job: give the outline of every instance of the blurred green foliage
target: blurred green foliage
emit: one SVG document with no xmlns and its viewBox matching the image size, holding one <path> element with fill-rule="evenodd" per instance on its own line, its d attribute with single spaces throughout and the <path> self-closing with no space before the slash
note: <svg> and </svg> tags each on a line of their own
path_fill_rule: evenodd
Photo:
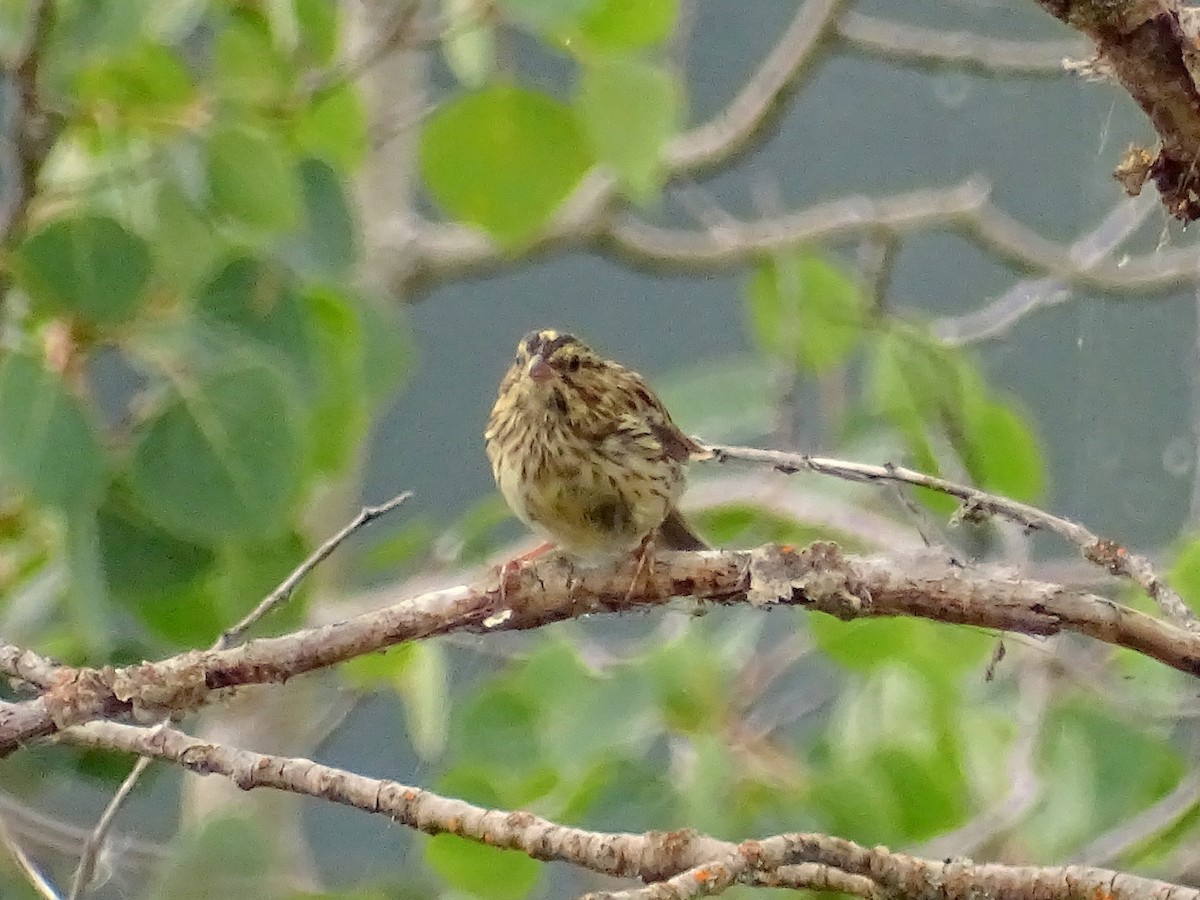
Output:
<svg viewBox="0 0 1200 900">
<path fill-rule="evenodd" d="M 395 304 L 348 288 L 357 257 L 358 227 L 349 197 L 350 180 L 366 153 L 365 118 L 357 90 L 339 74 L 335 58 L 343 22 L 334 4 L 312 0 L 267 5 L 223 3 L 126 3 L 58 3 L 42 52 L 42 103 L 60 117 L 59 132 L 23 219 L 7 234 L 5 348 L 0 365 L 0 470 L 12 519 L 0 552 L 24 565 L 0 567 L 0 593 L 17 597 L 51 567 L 66 565 L 56 598 L 24 640 L 76 660 L 104 661 L 117 631 L 148 655 L 208 643 L 307 553 L 301 516 L 315 488 L 348 473 L 380 401 L 392 394 L 412 356 Z"/>
</svg>

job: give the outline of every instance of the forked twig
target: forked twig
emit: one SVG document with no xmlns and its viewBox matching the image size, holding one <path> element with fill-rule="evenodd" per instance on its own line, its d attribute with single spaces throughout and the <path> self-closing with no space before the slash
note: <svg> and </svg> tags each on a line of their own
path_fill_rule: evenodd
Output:
<svg viewBox="0 0 1200 900">
<path fill-rule="evenodd" d="M 707 446 L 717 462 L 736 460 L 767 465 L 785 474 L 807 471 L 851 481 L 877 483 L 902 483 L 926 488 L 958 498 L 963 505 L 958 518 L 969 519 L 983 515 L 996 516 L 1016 523 L 1029 530 L 1044 530 L 1056 533 L 1080 549 L 1084 558 L 1114 574 L 1128 578 L 1143 588 L 1169 619 L 1191 630 L 1200 630 L 1200 621 L 1182 599 L 1156 571 L 1149 560 L 1110 539 L 1099 537 L 1083 526 L 1024 503 L 892 464 L 873 465 L 807 455 L 745 447 Z"/>
</svg>

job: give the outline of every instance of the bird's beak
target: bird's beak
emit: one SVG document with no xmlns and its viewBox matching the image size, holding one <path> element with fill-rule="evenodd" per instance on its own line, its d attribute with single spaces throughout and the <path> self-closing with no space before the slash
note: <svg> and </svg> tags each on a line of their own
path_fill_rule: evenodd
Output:
<svg viewBox="0 0 1200 900">
<path fill-rule="evenodd" d="M 526 373 L 530 379 L 537 383 L 541 383 L 552 377 L 553 371 L 551 367 L 541 354 L 536 354 L 530 360 L 526 369 Z"/>
</svg>

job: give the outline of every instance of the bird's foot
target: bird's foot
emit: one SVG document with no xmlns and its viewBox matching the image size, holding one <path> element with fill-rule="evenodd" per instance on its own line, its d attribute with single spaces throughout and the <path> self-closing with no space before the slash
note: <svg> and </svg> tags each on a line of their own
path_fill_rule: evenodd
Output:
<svg viewBox="0 0 1200 900">
<path fill-rule="evenodd" d="M 548 542 L 544 543 L 501 564 L 496 568 L 499 579 L 499 597 L 501 606 L 506 606 L 506 597 L 509 581 L 517 577 L 526 564 L 554 549 L 554 544 Z"/>
</svg>

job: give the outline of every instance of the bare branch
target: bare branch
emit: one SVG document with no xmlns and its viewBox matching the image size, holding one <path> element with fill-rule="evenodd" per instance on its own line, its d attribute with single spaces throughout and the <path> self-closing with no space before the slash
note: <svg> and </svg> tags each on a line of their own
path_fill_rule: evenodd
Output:
<svg viewBox="0 0 1200 900">
<path fill-rule="evenodd" d="M 1148 116 L 1163 146 L 1147 171 L 1158 187 L 1164 205 L 1171 214 L 1187 223 L 1200 216 L 1200 182 L 1195 161 L 1200 157 L 1200 93 L 1192 73 L 1197 70 L 1196 35 L 1190 21 L 1184 22 L 1177 0 L 1141 0 L 1125 3 L 1112 3 L 1105 0 L 1037 0 L 1052 15 L 1089 37 L 1095 43 L 1097 56 Z"/>
<path fill-rule="evenodd" d="M 709 121 L 675 137 L 664 151 L 664 161 L 672 177 L 726 162 L 749 145 L 778 106 L 783 92 L 792 87 L 845 0 L 807 0 L 798 10 L 783 35 L 734 99 Z M 510 262 L 510 257 L 479 231 L 456 223 L 394 222 L 394 241 L 413 250 L 417 259 L 416 280 L 443 277 L 448 274 L 483 270 Z M 527 248 L 528 253 L 551 250 L 566 243 L 583 243 L 604 232 L 616 201 L 617 180 L 600 168 L 589 173 L 542 235 Z"/>
<path fill-rule="evenodd" d="M 0 704 L 0 754 L 8 753 L 31 740 L 93 719 L 132 714 L 147 722 L 201 707 L 227 688 L 256 683 L 275 683 L 400 643 L 459 631 L 482 633 L 530 629 L 576 617 L 662 606 L 673 598 L 692 597 L 706 602 L 795 605 L 843 618 L 909 616 L 1041 636 L 1073 631 L 1113 645 L 1127 647 L 1189 674 L 1200 675 L 1200 635 L 1100 597 L 982 567 L 966 569 L 939 559 L 898 561 L 891 557 L 846 557 L 832 544 L 815 544 L 799 552 L 769 546 L 750 552 L 659 553 L 651 573 L 642 572 L 633 591 L 637 560 L 621 560 L 617 566 L 580 570 L 561 557 L 551 556 L 525 566 L 501 587 L 496 577 L 427 594 L 340 622 L 216 651 L 191 651 L 157 662 L 117 668 L 74 669 L 39 698 L 17 704 Z"/>
<path fill-rule="evenodd" d="M 935 321 L 930 329 L 943 341 L 958 346 L 1004 337 L 1016 323 L 1033 312 L 1058 305 L 1074 298 L 1069 281 L 1060 277 L 1022 279 L 998 298 L 973 311 Z M 1112 254 L 1140 227 L 1155 207 L 1150 197 L 1126 198 L 1119 202 L 1097 226 L 1072 244 L 1068 251 L 1068 258 L 1082 269 L 1093 268 Z M 1117 266 L 1122 269 L 1128 262 L 1118 262 Z"/>
<path fill-rule="evenodd" d="M 52 850 L 55 854 L 79 856 L 92 828 L 83 828 L 46 812 L 40 802 L 35 806 L 10 794 L 0 792 L 0 814 L 11 833 L 23 842 Z M 147 872 L 161 864 L 168 854 L 165 844 L 141 839 L 130 833 L 120 833 L 116 839 L 120 842 L 122 863 L 125 871 Z"/>
<path fill-rule="evenodd" d="M 717 461 L 738 460 L 768 465 L 786 474 L 806 471 L 833 476 L 845 480 L 863 482 L 903 483 L 931 489 L 958 498 L 963 504 L 962 517 L 996 516 L 1013 522 L 1025 528 L 1047 530 L 1059 535 L 1079 548 L 1086 559 L 1114 574 L 1126 577 L 1139 584 L 1169 618 L 1192 630 L 1200 626 L 1200 621 L 1174 590 L 1158 574 L 1148 559 L 1109 539 L 1099 537 L 1081 525 L 1026 504 L 922 473 L 889 464 L 881 466 L 755 448 L 714 446 L 709 448 Z"/>
<path fill-rule="evenodd" d="M 57 673 L 63 668 L 61 664 L 28 650 L 11 645 L 2 645 L 0 649 L 0 672 L 40 689 L 47 689 L 54 684 Z"/>
<path fill-rule="evenodd" d="M 692 870 L 690 882 L 704 881 L 700 867 L 722 865 L 736 880 L 781 887 L 833 886 L 865 897 L 884 896 L 936 896 L 949 900 L 971 900 L 980 896 L 1016 900 L 1037 897 L 1067 900 L 1101 895 L 1116 900 L 1199 900 L 1200 890 L 1106 870 L 1081 867 L 1023 867 L 973 863 L 967 859 L 935 860 L 894 853 L 882 847 L 867 848 L 830 835 L 793 833 L 735 844 L 688 830 L 639 834 L 595 832 L 561 825 L 526 812 L 487 809 L 393 781 L 369 778 L 308 760 L 265 754 L 198 740 L 171 728 L 149 729 L 98 721 L 70 733 L 70 740 L 91 746 L 122 750 L 177 763 L 199 774 L 223 775 L 245 790 L 266 787 L 332 801 L 383 816 L 426 834 L 449 834 L 524 853 L 537 860 L 567 862 L 599 873 L 657 883 Z M 688 894 L 654 893 L 657 899 Z M 593 894 L 594 899 L 621 895 Z"/>
<path fill-rule="evenodd" d="M 1073 258 L 1067 247 L 1042 237 L 989 202 L 990 188 L 985 180 L 974 178 L 952 188 L 920 190 L 879 199 L 863 196 L 843 198 L 784 215 L 748 221 L 729 220 L 722 228 L 704 231 L 657 226 L 631 215 L 622 216 L 603 237 L 602 243 L 619 255 L 647 268 L 698 271 L 720 271 L 768 253 L 806 243 L 835 241 L 871 233 L 901 235 L 938 228 L 954 231 L 1017 267 L 1061 279 L 1067 283 L 1113 291 L 1136 292 L 1137 299 L 1144 299 L 1144 292 L 1194 284 L 1200 273 L 1194 249 L 1153 252 L 1140 257 L 1083 263 Z"/>
<path fill-rule="evenodd" d="M 702 231 L 668 228 L 652 224 L 631 215 L 622 217 L 607 234 L 604 241 L 618 253 L 649 267 L 681 267 L 711 270 L 750 260 L 765 253 L 816 240 L 834 240 L 870 233 L 903 233 L 967 220 L 987 203 L 990 187 L 984 179 L 972 178 L 951 188 L 918 190 L 879 199 L 864 196 L 846 197 L 790 213 L 743 222 L 729 218 L 722 227 Z"/>
<path fill-rule="evenodd" d="M 1200 772 L 1193 771 L 1179 782 L 1175 788 L 1144 811 L 1096 838 L 1074 856 L 1081 865 L 1098 865 L 1112 862 L 1130 849 L 1172 827 L 1200 803 Z"/>
<path fill-rule="evenodd" d="M 7 120 L 0 129 L 0 150 L 0 169 L 6 173 L 0 180 L 4 195 L 0 199 L 0 243 L 6 243 L 24 227 L 27 212 L 36 190 L 39 173 L 50 148 L 48 115 L 42 107 L 38 92 L 42 59 L 54 21 L 54 4 L 49 0 L 34 0 L 31 6 L 29 27 L 24 43 L 15 60 L 6 65 L 4 74 L 10 96 L 4 105 L 8 109 Z"/>
<path fill-rule="evenodd" d="M 1016 41 L 965 32 L 952 32 L 881 19 L 854 11 L 846 11 L 838 21 L 837 36 L 854 49 L 895 61 L 931 67 L 958 67 L 986 74 L 1017 75 L 1062 75 L 1064 58 L 1078 58 L 1089 52 L 1086 44 L 1081 40 L 1043 41 Z"/>
<path fill-rule="evenodd" d="M 675 138 L 666 149 L 665 158 L 669 170 L 674 174 L 691 173 L 729 161 L 757 137 L 812 58 L 822 37 L 830 30 L 845 0 L 805 0 L 775 46 L 731 102 L 710 121 Z"/>
</svg>

